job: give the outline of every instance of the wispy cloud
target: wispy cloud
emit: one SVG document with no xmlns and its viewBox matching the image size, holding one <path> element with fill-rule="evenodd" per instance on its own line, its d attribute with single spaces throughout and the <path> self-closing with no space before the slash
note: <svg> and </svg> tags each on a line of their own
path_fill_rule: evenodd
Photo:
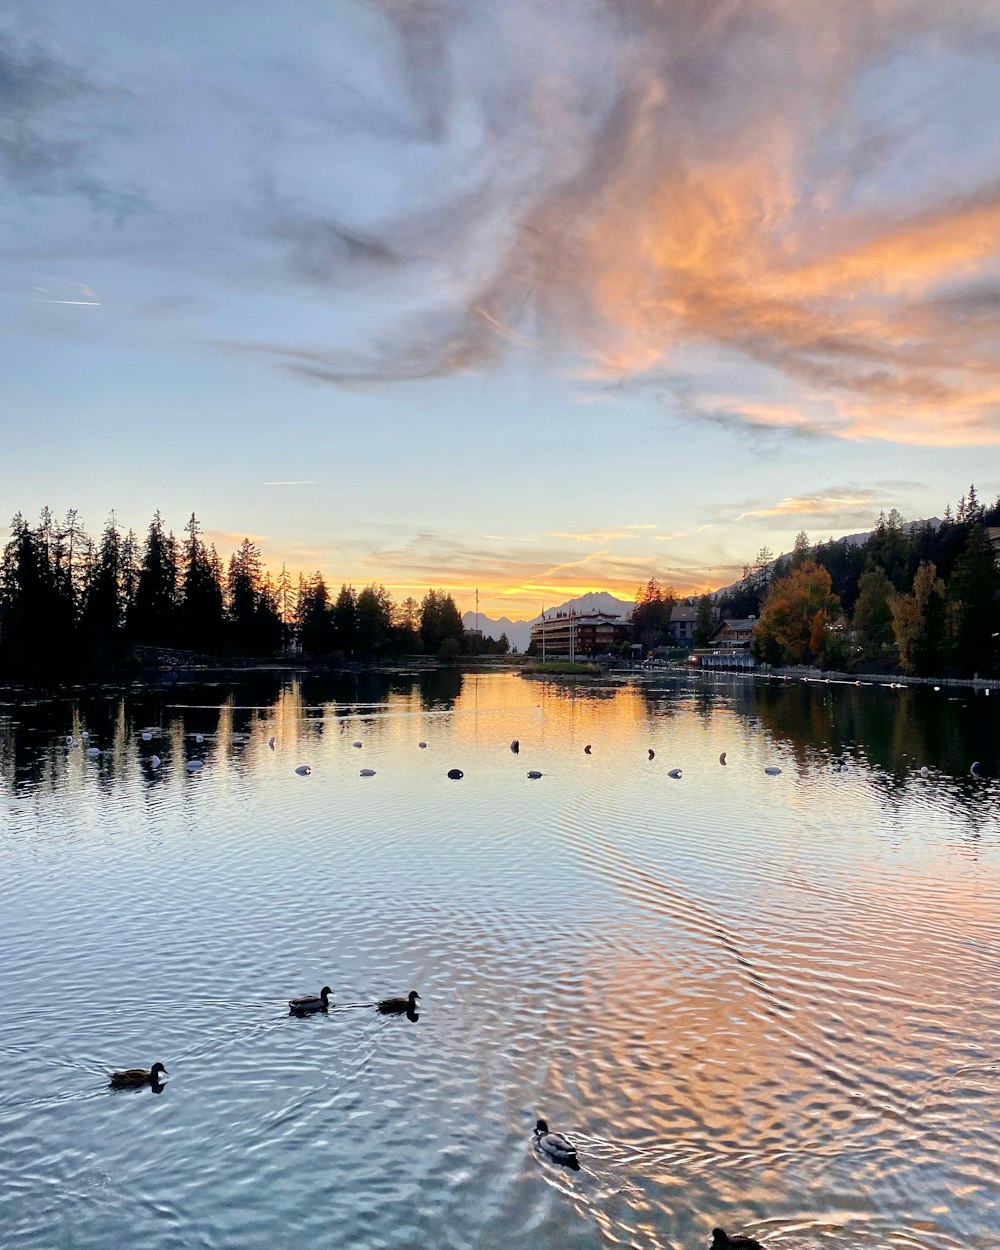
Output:
<svg viewBox="0 0 1000 1250">
<path fill-rule="evenodd" d="M 288 487 L 311 486 L 318 484 L 315 480 L 274 480 L 262 482 L 262 486 L 267 487 Z"/>
<path fill-rule="evenodd" d="M 413 200 L 360 237 L 329 220 L 291 225 L 279 213 L 274 228 L 294 240 L 293 267 L 336 282 L 335 264 L 414 267 L 434 277 L 435 303 L 389 324 L 364 353 L 333 344 L 308 360 L 274 345 L 284 367 L 308 379 L 350 385 L 421 379 L 488 367 L 512 349 L 575 353 L 581 378 L 639 381 L 683 368 L 685 345 L 710 345 L 744 359 L 768 385 L 789 393 L 780 401 L 701 397 L 686 404 L 694 418 L 756 433 L 952 445 L 1000 442 L 1000 340 L 991 330 L 1000 260 L 1000 183 L 969 167 L 962 185 L 927 166 L 889 185 L 879 174 L 889 155 L 937 142 L 929 117 L 883 118 L 862 106 L 875 68 L 910 55 L 915 76 L 945 52 L 984 74 L 1000 25 L 995 5 L 983 0 L 952 10 L 914 0 L 894 0 L 860 16 L 856 5 L 784 0 L 727 6 L 616 0 L 582 14 L 578 5 L 511 0 L 500 18 L 473 4 L 383 0 L 381 7 L 397 38 L 414 126 L 434 164 Z M 483 119 L 473 141 L 460 118 Z"/>
</svg>

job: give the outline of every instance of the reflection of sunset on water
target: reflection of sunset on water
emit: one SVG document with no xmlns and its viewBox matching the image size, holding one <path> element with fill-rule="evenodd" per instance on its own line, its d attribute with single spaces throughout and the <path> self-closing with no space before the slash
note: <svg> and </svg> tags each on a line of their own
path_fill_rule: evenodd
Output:
<svg viewBox="0 0 1000 1250">
<path fill-rule="evenodd" d="M 927 1250 L 990 1245 L 992 1166 L 985 1144 L 997 1138 L 1000 871 L 996 737 L 989 699 L 931 700 L 931 692 L 766 683 L 718 675 L 564 682 L 445 670 L 327 677 L 253 674 L 243 680 L 2 705 L 0 767 L 10 832 L 0 843 L 16 891 L 4 896 L 11 1001 L 46 995 L 64 979 L 85 988 L 87 1011 L 59 1015 L 60 1049 L 85 1056 L 142 1047 L 151 1026 L 179 1054 L 163 1097 L 178 1118 L 173 1138 L 147 1137 L 141 1150 L 161 1160 L 192 1219 L 208 1220 L 221 1175 L 194 1165 L 208 1139 L 223 1144 L 250 1217 L 267 1219 L 251 1189 L 258 1159 L 278 1178 L 278 1209 L 308 1188 L 354 1234 L 370 1216 L 368 1167 L 390 1166 L 434 1200 L 434 1227 L 514 1248 L 596 1235 L 603 1244 L 686 1250 L 717 1222 L 752 1226 L 773 1247 L 882 1250 L 896 1229 Z M 271 1003 L 329 982 L 339 1005 L 419 988 L 421 1011 L 412 1033 L 379 1033 L 364 1011 L 334 1011 L 320 1030 L 283 1037 L 268 1024 Z M 584 1167 L 572 1175 L 533 1163 L 524 1138 L 538 1114 L 572 1135 Z M 286 1068 L 302 1047 L 324 1128 L 302 1114 Z M 32 1135 L 13 1128 L 13 1142 L 40 1166 L 54 1140 L 46 1111 Z M 363 1108 L 364 1143 L 341 1137 L 331 1155 L 315 1139 Z M 91 1131 L 82 1102 L 61 1133 L 67 1160 Z M 473 1124 L 481 1147 L 474 1174 L 451 1144 Z M 46 1010 L 13 1018 L 21 1040 L 54 1025 Z M 108 1125 L 109 1165 L 133 1147 L 125 1125 Z M 32 1081 L 0 1027 L 0 1051 L 15 1080 Z M 87 730 L 103 754 L 91 760 L 65 744 Z M 142 984 L 143 1015 L 119 1011 L 117 999 Z M 272 1142 L 253 1136 L 257 1122 L 292 1125 Z M 970 779 L 964 757 L 975 743 L 985 777 Z M 401 1100 L 408 1106 L 402 1147 L 396 1150 Z"/>
</svg>

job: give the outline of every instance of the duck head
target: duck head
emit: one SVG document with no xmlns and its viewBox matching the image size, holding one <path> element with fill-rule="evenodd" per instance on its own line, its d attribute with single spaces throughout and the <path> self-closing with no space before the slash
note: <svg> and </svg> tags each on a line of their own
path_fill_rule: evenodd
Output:
<svg viewBox="0 0 1000 1250">
<path fill-rule="evenodd" d="M 328 986 L 324 986 L 320 992 L 320 998 L 326 1003 L 332 993 L 332 989 Z"/>
<path fill-rule="evenodd" d="M 168 1074 L 164 1064 L 160 1062 L 155 1062 L 150 1069 L 150 1078 L 153 1083 L 157 1082 L 161 1074 Z"/>
<path fill-rule="evenodd" d="M 535 1131 L 536 1134 L 546 1134 L 550 1131 L 546 1120 L 542 1119 L 538 1119 L 536 1122 Z"/>
<path fill-rule="evenodd" d="M 411 990 L 408 996 L 408 1004 L 411 1009 L 415 1007 L 415 1003 L 421 998 L 417 991 Z"/>
</svg>

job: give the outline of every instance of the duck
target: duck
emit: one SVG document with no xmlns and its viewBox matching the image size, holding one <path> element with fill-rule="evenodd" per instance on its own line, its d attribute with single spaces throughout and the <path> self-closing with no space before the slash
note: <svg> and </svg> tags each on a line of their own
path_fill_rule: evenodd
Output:
<svg viewBox="0 0 1000 1250">
<path fill-rule="evenodd" d="M 678 767 L 668 770 L 668 777 L 672 779 L 681 779 L 682 775 L 682 769 Z"/>
<path fill-rule="evenodd" d="M 414 1012 L 416 1002 L 421 998 L 417 991 L 412 989 L 407 997 L 398 997 L 379 1000 L 376 1005 L 379 1012 L 383 1014 L 400 1014 Z"/>
<path fill-rule="evenodd" d="M 654 759 L 655 755 L 655 751 L 650 747 L 648 750 L 648 758 L 650 761 Z"/>
<path fill-rule="evenodd" d="M 167 1070 L 162 1062 L 155 1062 L 150 1069 L 137 1068 L 115 1071 L 110 1074 L 109 1083 L 112 1088 L 137 1088 L 147 1084 L 154 1086 L 159 1084 L 159 1078 L 161 1074 L 167 1074 Z"/>
<path fill-rule="evenodd" d="M 591 754 L 592 748 L 590 744 L 586 744 L 584 748 L 584 754 Z"/>
<path fill-rule="evenodd" d="M 714 1228 L 713 1233 L 713 1238 L 711 1250 L 764 1250 L 762 1244 L 754 1238 L 739 1234 L 731 1236 L 720 1228 Z"/>
<path fill-rule="evenodd" d="M 720 752 L 719 761 L 720 765 L 726 766 L 726 761 L 727 751 Z"/>
<path fill-rule="evenodd" d="M 538 1118 L 534 1132 L 534 1142 L 536 1149 L 559 1162 L 574 1164 L 578 1158 L 578 1151 L 563 1134 L 550 1131 L 546 1120 Z"/>
<path fill-rule="evenodd" d="M 329 999 L 332 992 L 330 986 L 324 986 L 321 990 L 319 995 L 307 995 L 290 1000 L 288 1004 L 291 1012 L 297 1014 L 302 1014 L 319 1011 L 326 1011 L 330 1005 Z"/>
<path fill-rule="evenodd" d="M 457 780 L 463 778 L 464 774 L 461 769 L 453 768 L 448 771 L 447 775 L 449 779 Z"/>
<path fill-rule="evenodd" d="M 510 744 L 510 748 L 511 752 L 515 754 L 519 753 L 519 749 L 520 745 L 518 739 L 514 739 Z"/>
</svg>

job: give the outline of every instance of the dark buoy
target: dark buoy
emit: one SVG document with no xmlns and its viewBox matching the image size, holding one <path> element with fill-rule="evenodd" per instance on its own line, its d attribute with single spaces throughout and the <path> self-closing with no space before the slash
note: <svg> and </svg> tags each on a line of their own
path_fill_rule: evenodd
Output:
<svg viewBox="0 0 1000 1250">
<path fill-rule="evenodd" d="M 653 760 L 655 756 L 655 752 L 652 748 L 648 748 L 648 759 Z"/>
<path fill-rule="evenodd" d="M 589 744 L 584 747 L 584 753 L 589 754 L 587 755 L 591 754 L 591 749 L 592 749 L 590 744 Z"/>
<path fill-rule="evenodd" d="M 526 776 L 530 779 L 538 779 L 542 777 L 542 772 L 537 770 L 529 770 Z"/>
<path fill-rule="evenodd" d="M 369 768 L 365 768 L 360 770 L 360 777 L 371 777 L 376 775 L 375 770 Z"/>
<path fill-rule="evenodd" d="M 510 744 L 510 749 L 513 753 L 517 754 L 519 751 L 519 739 L 514 739 Z"/>
<path fill-rule="evenodd" d="M 682 776 L 682 770 L 679 768 L 674 768 L 668 771 L 668 777 L 672 779 L 680 779 Z"/>
<path fill-rule="evenodd" d="M 464 775 L 461 769 L 454 768 L 449 770 L 447 776 L 451 779 L 461 779 Z"/>
</svg>

